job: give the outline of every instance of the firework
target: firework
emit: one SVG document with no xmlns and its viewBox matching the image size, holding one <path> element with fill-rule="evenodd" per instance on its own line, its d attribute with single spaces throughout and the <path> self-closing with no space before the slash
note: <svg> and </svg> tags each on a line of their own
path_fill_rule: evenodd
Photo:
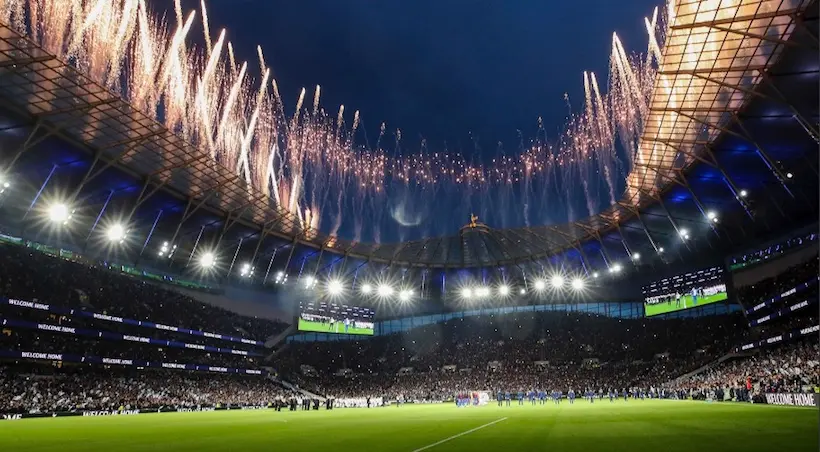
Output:
<svg viewBox="0 0 820 452">
<path fill-rule="evenodd" d="M 491 189 L 508 197 L 479 205 L 477 211 L 493 209 L 493 204 L 521 203 L 524 224 L 530 225 L 532 211 L 547 212 L 543 194 L 549 187 L 564 188 L 566 208 L 571 211 L 578 177 L 591 215 L 598 209 L 593 174 L 603 174 L 609 203 L 614 203 L 618 176 L 626 177 L 635 159 L 646 158 L 638 149 L 638 140 L 648 113 L 648 103 L 655 81 L 665 34 L 664 21 L 657 9 L 644 21 L 649 38 L 645 58 L 629 57 L 617 35 L 613 34 L 607 92 L 602 93 L 594 73 L 583 72 L 584 109 L 574 115 L 568 94 L 563 97 L 570 114 L 564 131 L 550 143 L 540 117 L 535 140 L 525 140 L 522 133 L 517 151 L 508 156 L 500 143 L 498 156 L 485 163 L 457 152 L 430 152 L 423 138 L 417 152 L 407 152 L 409 144 L 395 128 L 393 149 L 384 149 L 388 126 L 382 122 L 375 146 L 369 147 L 358 110 L 348 122 L 343 105 L 334 116 L 321 107 L 321 87 L 315 86 L 312 105 L 304 106 L 306 90 L 302 90 L 289 116 L 261 47 L 257 47 L 258 71 L 236 61 L 234 49 L 223 29 L 214 38 L 204 0 L 197 11 L 183 12 L 179 0 L 174 2 L 172 21 L 152 16 L 144 0 L 0 0 L 0 20 L 33 38 L 48 51 L 69 62 L 146 113 L 150 113 L 170 129 L 204 150 L 216 161 L 271 198 L 276 208 L 294 213 L 304 230 L 319 230 L 323 218 L 330 219 L 328 230 L 334 236 L 342 228 L 344 211 L 351 219 L 356 241 L 363 237 L 365 210 L 378 221 L 391 195 L 424 197 L 446 190 L 461 190 L 467 209 L 475 196 L 491 199 Z M 197 19 L 205 39 L 203 50 L 188 44 Z M 620 144 L 627 163 L 620 166 L 616 143 Z M 378 240 L 380 233 L 376 226 L 369 236 Z M 668 87 L 674 97 L 676 87 Z"/>
</svg>

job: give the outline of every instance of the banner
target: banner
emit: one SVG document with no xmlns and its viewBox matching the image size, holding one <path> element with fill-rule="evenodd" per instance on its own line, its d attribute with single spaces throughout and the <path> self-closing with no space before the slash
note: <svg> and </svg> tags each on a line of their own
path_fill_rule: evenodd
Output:
<svg viewBox="0 0 820 452">
<path fill-rule="evenodd" d="M 773 405 L 798 406 L 813 407 L 820 406 L 820 394 L 806 393 L 808 394 L 784 393 L 765 393 L 765 403 Z"/>
<path fill-rule="evenodd" d="M 253 375 L 267 375 L 268 371 L 253 369 L 245 369 L 204 365 L 148 361 L 133 359 L 109 358 L 90 356 L 84 356 L 69 354 L 22 351 L 0 350 L 0 357 L 16 359 L 27 359 L 72 362 L 98 364 L 145 367 L 199 371 L 240 374 Z"/>
<path fill-rule="evenodd" d="M 258 405 L 246 406 L 233 405 L 235 406 L 225 405 L 227 406 L 186 408 L 164 407 L 157 409 L 106 410 L 85 410 L 33 413 L 0 414 L 0 420 L 18 420 L 34 418 L 61 417 L 81 417 L 116 416 L 130 416 L 143 414 L 160 413 L 179 413 L 202 412 L 233 410 L 266 409 L 273 408 L 273 405 L 262 406 Z"/>
<path fill-rule="evenodd" d="M 137 326 L 181 333 L 197 336 L 210 338 L 258 346 L 264 346 L 264 342 L 260 341 L 230 336 L 221 334 L 188 329 L 180 327 L 161 324 L 145 321 L 141 321 L 87 311 L 72 309 L 36 302 L 0 297 L 0 305 L 7 305 L 50 312 L 65 315 L 78 316 L 100 320 Z"/>
<path fill-rule="evenodd" d="M 820 280 L 820 276 L 819 276 L 810 280 L 784 292 L 766 301 L 764 301 L 746 310 L 746 314 L 750 314 L 769 306 L 782 299 L 802 291 L 818 283 L 818 280 Z"/>
<path fill-rule="evenodd" d="M 801 309 L 807 307 L 818 299 L 814 297 L 794 304 L 788 307 L 783 308 L 770 314 L 764 316 L 757 319 L 754 319 L 749 322 L 749 326 L 752 327 L 757 326 L 763 323 L 767 322 L 776 318 L 781 317 L 788 315 L 793 312 Z"/>
<path fill-rule="evenodd" d="M 736 351 L 746 351 L 757 347 L 774 344 L 793 339 L 809 335 L 816 335 L 820 330 L 820 324 L 800 329 L 796 329 L 792 331 L 774 336 L 758 341 L 749 343 L 737 348 Z"/>
<path fill-rule="evenodd" d="M 193 349 L 212 352 L 245 356 L 264 356 L 254 352 L 195 344 L 130 335 L 126 335 L 118 333 L 94 330 L 42 323 L 38 323 L 12 319 L 0 319 L 0 326 L 5 326 L 55 332 L 57 333 L 70 334 L 109 340 L 117 340 L 135 342 L 178 348 Z"/>
</svg>

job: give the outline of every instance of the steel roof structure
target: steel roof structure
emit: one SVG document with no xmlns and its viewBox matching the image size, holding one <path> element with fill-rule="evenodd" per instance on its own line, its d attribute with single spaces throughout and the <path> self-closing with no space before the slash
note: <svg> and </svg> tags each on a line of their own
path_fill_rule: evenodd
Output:
<svg viewBox="0 0 820 452">
<path fill-rule="evenodd" d="M 9 27 L 0 23 L 0 154 L 4 177 L 15 182 L 0 201 L 1 224 L 27 236 L 45 234 L 33 226 L 34 213 L 56 189 L 76 211 L 71 231 L 58 238 L 94 252 L 98 230 L 113 214 L 128 226 L 133 246 L 115 251 L 120 258 L 142 263 L 187 266 L 198 249 L 215 249 L 229 274 L 241 262 L 248 262 L 264 284 L 275 269 L 321 272 L 341 266 L 346 273 L 362 268 L 445 269 L 519 267 L 571 262 L 589 271 L 629 260 L 640 253 L 655 261 L 677 260 L 710 248 L 733 246 L 767 232 L 817 218 L 818 84 L 820 80 L 817 0 L 678 0 L 669 26 L 659 71 L 625 193 L 617 203 L 592 218 L 565 224 L 505 229 L 468 227 L 451 236 L 390 244 L 355 243 L 306 229 L 289 213 L 163 125 Z M 172 259 L 155 257 L 159 242 L 179 247 Z"/>
</svg>

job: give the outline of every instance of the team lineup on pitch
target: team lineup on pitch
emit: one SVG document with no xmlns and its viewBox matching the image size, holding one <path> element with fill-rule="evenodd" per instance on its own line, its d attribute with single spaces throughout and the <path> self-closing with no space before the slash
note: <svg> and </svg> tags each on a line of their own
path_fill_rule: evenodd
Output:
<svg viewBox="0 0 820 452">
<path fill-rule="evenodd" d="M 797 452 L 818 450 L 816 409 L 748 404 L 660 400 L 616 401 L 612 403 L 562 403 L 558 405 L 497 407 L 492 405 L 457 409 L 453 404 L 409 405 L 369 409 L 341 409 L 322 411 L 275 412 L 271 410 L 243 410 L 94 417 L 65 417 L 23 420 L 5 423 L 0 431 L 0 444 L 7 450 L 25 450 L 29 452 L 104 450 L 136 451 L 157 450 L 198 451 L 253 450 L 310 451 L 373 450 L 392 452 L 502 450 L 621 451 L 650 450 L 707 452 L 713 450 L 747 452 L 780 450 Z"/>
</svg>

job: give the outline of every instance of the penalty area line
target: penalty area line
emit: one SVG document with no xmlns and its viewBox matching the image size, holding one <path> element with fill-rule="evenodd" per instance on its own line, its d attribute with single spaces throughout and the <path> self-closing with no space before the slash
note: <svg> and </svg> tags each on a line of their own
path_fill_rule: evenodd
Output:
<svg viewBox="0 0 820 452">
<path fill-rule="evenodd" d="M 493 425 L 508 419 L 508 417 L 504 417 L 485 424 L 466 431 L 462 432 L 439 441 L 422 447 L 414 450 L 411 452 L 420 452 L 434 447 L 474 432 L 479 430 Z"/>
</svg>

